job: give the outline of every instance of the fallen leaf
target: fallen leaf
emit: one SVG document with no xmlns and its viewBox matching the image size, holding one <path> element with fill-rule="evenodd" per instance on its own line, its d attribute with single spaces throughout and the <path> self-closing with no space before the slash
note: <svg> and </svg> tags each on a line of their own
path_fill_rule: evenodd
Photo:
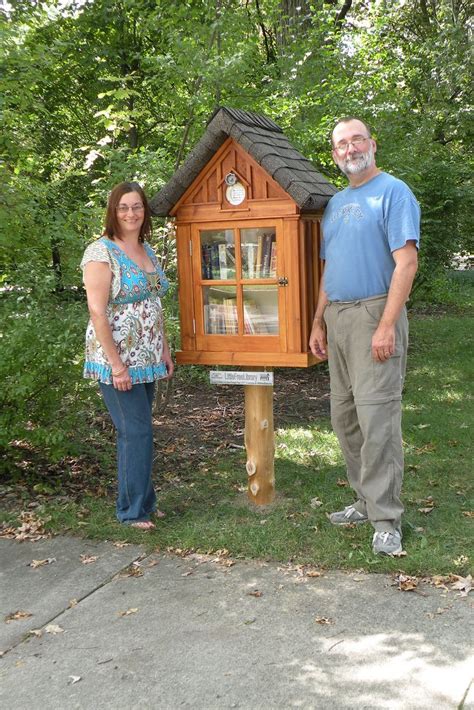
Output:
<svg viewBox="0 0 474 710">
<path fill-rule="evenodd" d="M 137 608 L 131 608 L 125 611 L 118 612 L 118 615 L 122 617 L 131 615 L 136 613 L 140 610 Z"/>
<path fill-rule="evenodd" d="M 314 569 L 309 569 L 305 570 L 305 575 L 308 577 L 315 578 L 323 576 L 322 572 Z"/>
<path fill-rule="evenodd" d="M 469 558 L 465 555 L 460 555 L 460 556 L 454 559 L 453 562 L 455 566 L 460 567 L 461 567 L 469 563 Z"/>
<path fill-rule="evenodd" d="M 401 552 L 393 553 L 390 555 L 393 557 L 403 557 L 407 556 L 407 552 L 404 550 L 399 551 Z"/>
<path fill-rule="evenodd" d="M 120 573 L 119 577 L 143 577 L 143 572 L 140 567 L 139 563 L 132 563 Z"/>
<path fill-rule="evenodd" d="M 30 562 L 28 566 L 29 566 L 36 569 L 37 568 L 54 563 L 55 561 L 56 563 L 56 558 L 46 558 L 48 559 L 36 560 L 34 559 Z"/>
<path fill-rule="evenodd" d="M 253 596 L 257 598 L 259 598 L 263 596 L 263 592 L 262 592 L 258 590 L 253 590 L 255 591 L 248 592 L 248 595 Z"/>
<path fill-rule="evenodd" d="M 49 624 L 44 628 L 45 633 L 54 634 L 54 635 L 59 634 L 64 632 L 63 628 L 56 624 Z"/>
<path fill-rule="evenodd" d="M 323 505 L 323 502 L 317 497 L 311 499 L 310 504 L 311 508 L 317 508 Z"/>
<path fill-rule="evenodd" d="M 83 678 L 80 676 L 69 675 L 71 676 L 67 676 L 71 679 L 69 684 L 72 685 L 80 681 Z"/>
<path fill-rule="evenodd" d="M 217 561 L 219 562 L 218 563 L 223 566 L 229 568 L 235 565 L 236 564 L 235 560 L 229 559 L 221 559 Z"/>
<path fill-rule="evenodd" d="M 433 585 L 437 588 L 442 588 L 447 589 L 449 588 L 445 585 L 451 581 L 450 576 L 440 575 L 433 575 L 430 580 Z"/>
<path fill-rule="evenodd" d="M 336 484 L 339 487 L 348 487 L 349 484 L 347 480 L 343 479 L 337 479 Z"/>
<path fill-rule="evenodd" d="M 332 619 L 325 617 L 316 616 L 315 619 L 315 623 L 317 623 L 323 625 L 330 625 L 334 623 Z"/>
<path fill-rule="evenodd" d="M 418 581 L 416 577 L 411 576 L 400 573 L 394 578 L 393 586 L 398 585 L 398 589 L 401 591 L 415 591 L 418 585 Z"/>
<path fill-rule="evenodd" d="M 78 602 L 79 601 L 75 598 L 74 598 L 69 601 L 68 608 L 72 608 L 76 606 L 77 606 Z"/>
<path fill-rule="evenodd" d="M 146 566 L 146 568 L 150 568 L 155 566 L 159 564 L 159 560 L 151 560 Z"/>
<path fill-rule="evenodd" d="M 256 619 L 254 618 L 252 619 L 251 619 L 244 621 L 244 625 L 250 625 L 254 623 L 255 623 Z"/>
<path fill-rule="evenodd" d="M 18 610 L 14 612 L 13 612 L 5 617 L 5 623 L 11 623 L 9 622 L 20 620 L 20 621 L 31 617 L 33 614 L 27 611 L 22 610 Z"/>
<path fill-rule="evenodd" d="M 425 514 L 427 514 L 431 513 L 434 509 L 433 507 L 426 507 L 422 508 L 418 508 L 418 512 Z"/>
<path fill-rule="evenodd" d="M 419 447 L 415 449 L 415 453 L 418 455 L 425 453 L 430 453 L 436 450 L 436 446 L 434 443 L 430 442 L 425 445 L 421 447 Z"/>
<path fill-rule="evenodd" d="M 419 424 L 414 426 L 416 427 L 414 428 L 423 429 L 428 428 L 432 425 L 428 424 Z"/>
<path fill-rule="evenodd" d="M 120 549 L 130 545 L 131 544 L 127 542 L 117 541 L 113 543 L 113 547 L 114 546 Z"/>
<path fill-rule="evenodd" d="M 19 527 L 7 526 L 4 524 L 0 525 L 0 537 L 16 540 L 20 542 L 27 540 L 33 542 L 43 539 L 50 538 L 51 534 L 44 532 L 44 524 L 50 519 L 40 519 L 33 512 L 23 511 L 20 515 L 20 521 L 21 523 Z"/>
<path fill-rule="evenodd" d="M 466 578 L 460 577 L 457 581 L 451 584 L 451 589 L 461 591 L 459 596 L 463 597 L 467 597 L 470 591 L 472 591 L 472 575 L 468 575 Z"/>
<path fill-rule="evenodd" d="M 90 564 L 96 562 L 98 558 L 98 556 L 84 554 L 80 554 L 80 559 L 82 564 Z"/>
<path fill-rule="evenodd" d="M 43 632 L 42 631 L 41 629 L 33 629 L 29 631 L 29 634 L 33 635 L 37 637 L 41 637 Z"/>
<path fill-rule="evenodd" d="M 473 518 L 474 516 L 474 511 L 462 511 L 462 515 L 469 518 Z"/>
</svg>

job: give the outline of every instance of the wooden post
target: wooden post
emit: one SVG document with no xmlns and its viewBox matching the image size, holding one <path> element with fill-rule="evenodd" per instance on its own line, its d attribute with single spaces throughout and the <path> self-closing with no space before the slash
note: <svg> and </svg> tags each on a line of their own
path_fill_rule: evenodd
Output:
<svg viewBox="0 0 474 710">
<path fill-rule="evenodd" d="M 257 505 L 266 505 L 273 501 L 275 494 L 274 457 L 273 390 L 273 386 L 245 385 L 245 443 L 247 454 L 246 468 L 248 476 L 248 498 Z"/>
</svg>

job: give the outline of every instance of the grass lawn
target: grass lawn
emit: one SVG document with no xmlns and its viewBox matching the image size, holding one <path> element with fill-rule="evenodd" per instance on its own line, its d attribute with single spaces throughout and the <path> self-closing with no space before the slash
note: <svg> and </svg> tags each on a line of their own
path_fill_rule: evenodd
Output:
<svg viewBox="0 0 474 710">
<path fill-rule="evenodd" d="M 36 512 L 49 520 L 46 527 L 56 532 L 66 531 L 94 538 L 144 543 L 152 548 L 193 549 L 206 552 L 225 548 L 232 557 L 247 557 L 341 568 L 389 572 L 401 569 L 408 574 L 466 574 L 472 567 L 472 444 L 473 320 L 466 292 L 473 289 L 465 286 L 463 306 L 449 306 L 441 310 L 419 309 L 410 316 L 411 340 L 408 370 L 403 404 L 404 412 L 403 426 L 406 460 L 403 499 L 406 509 L 403 521 L 404 545 L 407 555 L 401 558 L 375 557 L 371 551 L 372 528 L 369 524 L 351 528 L 337 528 L 328 523 L 327 514 L 353 501 L 352 491 L 346 485 L 343 460 L 328 418 L 323 416 L 312 422 L 295 420 L 294 425 L 276 429 L 275 473 L 278 494 L 276 502 L 267 508 L 256 509 L 246 501 L 245 452 L 226 449 L 197 464 L 190 460 L 186 471 L 177 476 L 166 469 L 160 483 L 159 505 L 168 514 L 154 532 L 146 534 L 120 525 L 115 521 L 113 502 L 110 497 L 84 497 L 80 503 L 55 502 L 53 497 Z M 14 520 L 15 516 L 11 513 L 2 515 L 4 520 Z M 276 373 L 275 391 L 279 387 Z"/>
</svg>

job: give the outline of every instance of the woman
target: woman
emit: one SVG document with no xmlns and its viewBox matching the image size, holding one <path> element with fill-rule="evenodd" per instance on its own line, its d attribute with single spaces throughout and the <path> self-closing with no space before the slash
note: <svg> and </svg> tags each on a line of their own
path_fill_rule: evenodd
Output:
<svg viewBox="0 0 474 710">
<path fill-rule="evenodd" d="M 160 297 L 168 290 L 168 283 L 158 263 L 155 253 L 145 239 L 151 235 L 151 214 L 143 189 L 136 183 L 123 182 L 117 185 L 110 193 L 103 236 L 87 247 L 81 263 L 90 317 L 86 335 L 86 357 L 84 376 L 98 381 L 106 405 L 117 431 L 118 483 L 117 517 L 120 522 L 148 531 L 156 526 L 151 520 L 152 513 L 161 518 L 164 514 L 156 509 L 156 497 L 151 478 L 153 458 L 152 408 L 155 380 L 172 378 L 174 368 L 164 331 Z"/>
</svg>

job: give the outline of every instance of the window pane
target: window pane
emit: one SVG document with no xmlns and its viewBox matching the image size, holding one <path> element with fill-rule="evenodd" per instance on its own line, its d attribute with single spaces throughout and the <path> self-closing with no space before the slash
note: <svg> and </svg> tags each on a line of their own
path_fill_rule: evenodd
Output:
<svg viewBox="0 0 474 710">
<path fill-rule="evenodd" d="M 279 330 L 278 309 L 278 295 L 277 286 L 269 285 L 263 285 L 261 286 L 243 286 L 243 293 L 244 315 L 244 333 L 248 335 L 255 334 L 278 334 Z"/>
<path fill-rule="evenodd" d="M 203 279 L 225 280 L 230 279 L 235 279 L 235 247 L 233 230 L 227 229 L 225 230 L 209 230 L 200 232 L 201 242 L 201 273 Z"/>
<path fill-rule="evenodd" d="M 236 286 L 203 286 L 204 313 L 204 332 L 207 334 L 221 334 L 225 335 L 238 333 L 238 320 L 236 298 Z"/>
<path fill-rule="evenodd" d="M 261 278 L 275 278 L 276 272 L 276 234 L 274 226 L 264 228 L 240 229 L 241 239 L 242 278 L 246 279 Z"/>
</svg>

